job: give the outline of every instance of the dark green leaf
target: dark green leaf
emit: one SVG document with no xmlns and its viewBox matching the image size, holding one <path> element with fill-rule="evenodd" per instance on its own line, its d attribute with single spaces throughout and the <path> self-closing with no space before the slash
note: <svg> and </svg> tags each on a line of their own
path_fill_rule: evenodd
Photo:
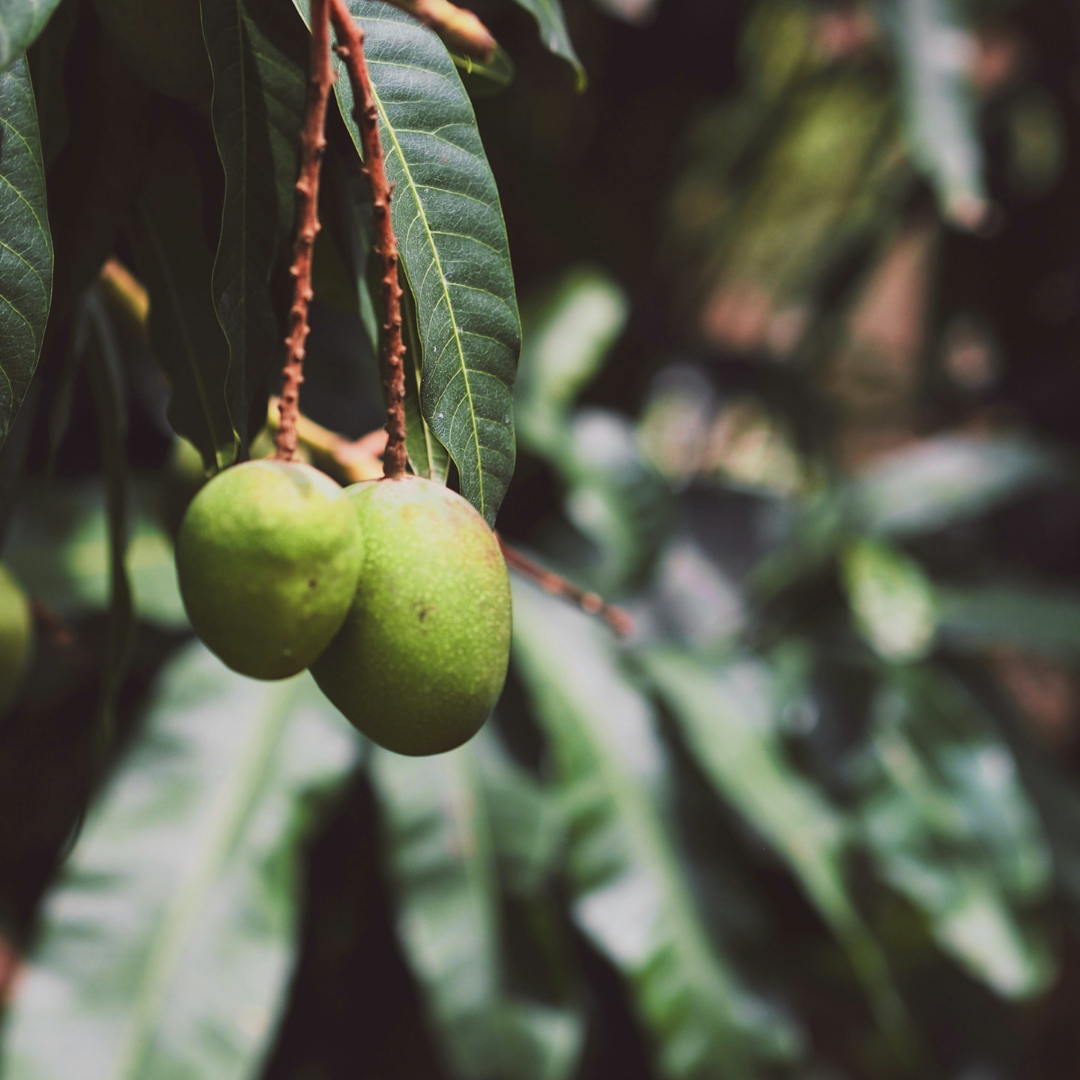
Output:
<svg viewBox="0 0 1080 1080">
<path fill-rule="evenodd" d="M 559 1080 L 572 1074 L 583 1046 L 583 1019 L 574 1010 L 544 1004 L 507 991 L 501 945 L 498 881 L 491 823 L 475 743 L 449 753 L 427 758 L 409 758 L 375 749 L 371 772 L 383 816 L 386 849 L 398 908 L 398 929 L 413 973 L 425 992 L 428 1008 L 455 1074 L 465 1080 Z"/>
<path fill-rule="evenodd" d="M 664 813 L 669 781 L 667 759 L 656 731 L 652 707 L 619 671 L 611 635 L 588 616 L 514 578 L 514 656 L 553 751 L 558 786 L 568 815 L 569 841 L 567 860 L 576 922 L 630 983 L 637 1010 L 655 1039 L 663 1076 L 674 1078 L 755 1077 L 761 1062 L 791 1057 L 800 1038 L 791 1023 L 748 992 L 740 978 L 715 947 L 699 914 Z"/>
<path fill-rule="evenodd" d="M 7 1021 L 3 1080 L 156 1080 L 163 1077 L 241 1080 L 255 1075 L 272 1041 L 297 949 L 298 853 L 311 817 L 310 794 L 337 784 L 354 762 L 357 743 L 306 676 L 280 683 L 257 683 L 234 674 L 197 643 L 172 660 L 150 705 L 146 727 L 93 811 L 63 875 L 44 906 L 41 940 Z"/>
<path fill-rule="evenodd" d="M 60 0 L 0 0 L 0 72 L 10 67 L 30 46 L 45 27 Z M 8 88 L 3 87 L 3 101 L 7 101 Z"/>
<path fill-rule="evenodd" d="M 414 472 L 442 484 L 447 484 L 450 462 L 446 449 L 434 434 L 423 415 L 421 404 L 422 381 L 418 361 L 422 356 L 422 346 L 419 335 L 417 310 L 410 285 L 406 281 L 402 298 L 403 332 L 406 348 L 404 361 L 406 385 L 406 445 L 410 466 Z"/>
<path fill-rule="evenodd" d="M 212 120 L 219 153 L 225 174 L 225 197 L 219 245 L 213 273 L 214 304 L 228 342 L 230 362 L 225 394 L 233 427 L 245 453 L 250 436 L 265 423 L 267 389 L 273 369 L 283 361 L 290 282 L 287 270 L 295 208 L 295 184 L 298 174 L 298 143 L 306 96 L 307 34 L 288 6 L 269 0 L 202 0 L 203 28 L 214 77 Z"/>
<path fill-rule="evenodd" d="M 191 441 L 199 449 L 208 472 L 227 466 L 235 458 L 237 441 L 226 404 L 226 380 L 229 369 L 229 345 L 214 310 L 211 287 L 213 256 L 202 234 L 201 181 L 190 152 L 178 137 L 161 142 L 148 164 L 145 183 L 137 201 L 141 230 L 140 268 L 151 297 L 149 323 L 152 342 L 169 375 L 172 390 L 168 417 L 174 430 Z"/>
<path fill-rule="evenodd" d="M 34 372 L 41 349 L 51 301 L 53 252 L 46 207 L 45 182 L 34 97 L 25 57 L 21 57 L 0 76 L 0 296 L 0 445 L 6 439 Z M 14 57 L 11 42 L 23 41 L 32 20 L 40 17 L 42 26 L 52 7 L 6 3 L 0 10 L 0 56 L 6 66 Z M 8 33 L 8 44 L 4 43 L 3 31 Z"/>
<path fill-rule="evenodd" d="M 133 595 L 127 571 L 130 483 L 126 454 L 127 406 L 118 339 L 103 296 L 95 286 L 84 297 L 75 330 L 75 349 L 85 350 L 85 362 L 96 413 L 105 483 L 105 505 L 109 544 L 109 578 L 108 611 L 98 716 L 98 751 L 103 757 L 110 748 L 114 734 L 114 712 L 131 653 L 135 628 Z"/>
<path fill-rule="evenodd" d="M 896 675 L 875 704 L 863 820 L 864 836 L 884 878 L 926 914 L 937 942 L 973 975 L 1004 996 L 1019 998 L 1041 993 L 1052 979 L 1054 966 L 1046 941 L 1026 932 L 1014 908 L 1044 896 L 1049 882 L 1050 857 L 1037 818 L 1021 786 L 1012 754 L 966 691 L 943 677 L 918 670 Z"/>
<path fill-rule="evenodd" d="M 64 65 L 79 15 L 78 0 L 67 0 L 60 4 L 55 14 L 28 54 L 28 60 L 35 93 L 43 159 L 46 172 L 50 169 L 68 138 L 70 123 L 69 111 L 65 95 Z"/>
<path fill-rule="evenodd" d="M 881 950 L 860 917 L 845 880 L 843 864 L 850 838 L 843 817 L 785 759 L 776 722 L 778 704 L 768 668 L 758 661 L 737 661 L 718 669 L 671 649 L 653 649 L 641 655 L 646 671 L 673 710 L 692 753 L 718 791 L 768 841 L 796 875 L 806 893 L 841 942 L 864 985 L 883 1031 L 904 1055 L 911 1050 L 912 1030 Z"/>
<path fill-rule="evenodd" d="M 511 57 L 497 44 L 489 59 L 483 60 L 451 53 L 452 60 L 462 74 L 463 84 L 475 93 L 483 93 L 480 87 L 486 84 L 488 94 L 510 84 L 513 80 L 516 72 Z"/>
<path fill-rule="evenodd" d="M 519 5 L 533 15 L 537 22 L 542 41 L 551 52 L 563 58 L 573 67 L 576 77 L 576 88 L 582 92 L 587 84 L 587 74 L 574 49 L 566 23 L 560 0 L 515 0 Z"/>
<path fill-rule="evenodd" d="M 377 103 L 388 177 L 395 187 L 391 212 L 403 262 L 415 295 L 423 354 L 421 404 L 424 416 L 457 465 L 462 493 L 492 524 L 513 472 L 515 456 L 512 392 L 521 333 L 502 210 L 469 100 L 446 49 L 433 33 L 390 5 L 364 0 L 349 0 L 350 8 L 366 32 L 365 50 Z M 355 144 L 360 148 L 349 81 L 339 62 L 336 92 Z M 302 13 L 308 14 L 305 0 L 293 0 Z"/>
</svg>

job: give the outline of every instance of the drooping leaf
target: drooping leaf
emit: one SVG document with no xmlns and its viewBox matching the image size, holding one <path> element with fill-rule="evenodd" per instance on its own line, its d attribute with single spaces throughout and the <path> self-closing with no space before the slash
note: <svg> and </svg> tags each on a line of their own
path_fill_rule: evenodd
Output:
<svg viewBox="0 0 1080 1080">
<path fill-rule="evenodd" d="M 796 876 L 807 895 L 847 951 L 855 971 L 864 983 L 879 1025 L 904 1057 L 912 1051 L 912 1029 L 880 948 L 857 911 L 844 874 L 844 860 L 851 837 L 843 817 L 785 760 L 776 723 L 777 700 L 768 668 L 758 661 L 738 660 L 718 668 L 670 648 L 649 650 L 641 656 L 646 672 L 671 707 L 692 752 L 722 798 L 730 802 L 772 846 Z"/>
<path fill-rule="evenodd" d="M 870 532 L 901 536 L 933 531 L 975 516 L 1055 475 L 1055 461 L 1046 451 L 1027 440 L 1014 436 L 983 438 L 949 435 L 924 440 L 912 448 L 888 455 L 864 473 L 849 494 L 856 521 Z"/>
<path fill-rule="evenodd" d="M 983 178 L 983 155 L 979 139 L 973 89 L 969 73 L 970 56 L 975 47 L 973 33 L 960 22 L 961 6 L 946 0 L 894 0 L 882 7 L 886 25 L 892 30 L 902 73 L 902 100 L 910 152 L 935 189 L 944 214 L 959 225 L 971 227 L 980 224 L 989 206 Z"/>
<path fill-rule="evenodd" d="M 32 44 L 45 27 L 60 0 L 0 0 L 0 71 L 6 72 Z M 4 99 L 6 102 L 8 89 L 4 86 Z"/>
<path fill-rule="evenodd" d="M 568 817 L 567 867 L 578 925 L 629 982 L 638 1013 L 655 1041 L 662 1075 L 674 1078 L 758 1076 L 761 1063 L 792 1056 L 800 1038 L 791 1023 L 749 992 L 710 939 L 679 864 L 675 841 L 664 819 L 668 768 L 650 705 L 618 669 L 613 644 L 603 628 L 559 600 L 514 579 L 514 657 L 553 751 L 557 782 Z"/>
<path fill-rule="evenodd" d="M 587 84 L 587 76 L 584 68 L 574 49 L 566 23 L 560 0 L 515 0 L 519 5 L 532 14 L 536 20 L 543 43 L 552 53 L 565 59 L 575 70 L 576 87 L 579 92 L 584 90 Z"/>
<path fill-rule="evenodd" d="M 880 541 L 861 539 L 850 543 L 841 555 L 842 576 L 856 626 L 873 649 L 886 660 L 909 661 L 923 657 L 933 643 L 937 618 L 937 606 L 933 587 L 920 566 L 904 553 Z"/>
<path fill-rule="evenodd" d="M 85 359 L 98 425 L 105 486 L 105 507 L 109 545 L 108 611 L 98 716 L 98 752 L 103 755 L 112 743 L 115 708 L 129 660 L 135 628 L 133 596 L 127 570 L 129 527 L 130 480 L 126 454 L 127 408 L 118 338 L 100 289 L 92 288 L 84 296 L 77 320 L 75 335 L 77 350 L 85 350 Z"/>
<path fill-rule="evenodd" d="M 149 1080 L 167 1076 L 197 1076 L 204 1080 L 245 1080 L 255 1075 L 271 1043 L 296 952 L 299 849 L 312 814 L 311 794 L 337 784 L 354 762 L 357 744 L 307 676 L 280 683 L 257 683 L 232 673 L 199 644 L 192 644 L 170 662 L 150 705 L 145 728 L 95 807 L 60 881 L 45 903 L 41 939 L 7 1020 L 3 1080 Z"/>
<path fill-rule="evenodd" d="M 349 7 L 366 33 L 365 50 L 377 105 L 388 178 L 394 186 L 392 217 L 404 265 L 415 296 L 423 355 L 421 405 L 424 416 L 457 465 L 463 495 L 493 524 L 513 471 L 515 455 L 512 391 L 521 336 L 517 305 L 501 206 L 470 103 L 446 48 L 432 32 L 392 6 L 370 0 L 349 0 Z M 337 98 L 358 152 L 360 144 L 348 77 L 338 62 Z M 306 0 L 293 0 L 307 18 Z"/>
<path fill-rule="evenodd" d="M 237 440 L 226 403 L 226 381 L 229 370 L 229 345 L 214 310 L 211 288 L 213 256 L 203 236 L 200 177 L 188 149 L 177 136 L 162 142 L 152 155 L 138 200 L 140 235 L 140 271 L 150 293 L 149 330 L 156 352 L 168 371 L 172 392 L 169 404 L 169 419 L 174 430 L 191 441 L 201 452 L 205 469 L 216 472 L 235 458 Z"/>
<path fill-rule="evenodd" d="M 405 409 L 406 413 L 406 447 L 411 468 L 416 474 L 443 484 L 447 483 L 450 465 L 450 458 L 445 448 L 435 435 L 423 414 L 421 406 L 422 379 L 419 365 L 423 349 L 419 335 L 417 310 L 411 287 L 406 284 L 402 295 L 403 336 L 406 350 L 404 360 L 406 387 Z"/>
<path fill-rule="evenodd" d="M 865 839 L 885 879 L 925 913 L 937 942 L 972 974 L 1003 996 L 1020 999 L 1042 992 L 1052 978 L 1054 966 L 1046 941 L 1025 929 L 1015 909 L 1043 896 L 1049 882 L 1050 857 L 1037 817 L 1021 787 L 1012 754 L 964 689 L 943 677 L 916 669 L 895 677 L 876 702 L 862 815 Z"/>
<path fill-rule="evenodd" d="M 407 758 L 377 749 L 372 756 L 372 773 L 383 820 L 387 857 L 397 905 L 398 931 L 413 973 L 424 990 L 430 1014 L 456 1076 L 466 1080 L 561 1080 L 573 1074 L 583 1043 L 583 1022 L 576 1010 L 547 1004 L 507 991 L 502 951 L 497 869 L 491 823 L 475 745 L 471 744 L 449 753 L 427 758 Z"/>
<path fill-rule="evenodd" d="M 583 266 L 568 273 L 548 296 L 526 309 L 523 319 L 523 345 L 515 396 L 518 429 L 523 445 L 544 456 L 557 454 L 565 434 L 571 408 L 578 394 L 600 369 L 612 344 L 624 329 L 628 315 L 628 300 L 622 289 L 604 273 Z"/>
<path fill-rule="evenodd" d="M 0 446 L 6 438 L 34 373 L 41 350 L 52 294 L 53 250 L 47 214 L 44 172 L 34 96 L 25 57 L 21 56 L 0 77 L 0 260 Z M 52 7 L 9 2 L 0 9 L 0 60 L 6 67 L 42 26 Z"/>
<path fill-rule="evenodd" d="M 268 380 L 276 363 L 283 361 L 287 311 L 290 303 L 288 267 L 298 171 L 298 143 L 306 95 L 307 43 L 303 28 L 288 5 L 266 0 L 202 0 L 203 29 L 215 81 L 211 117 L 225 177 L 225 197 L 220 238 L 213 274 L 214 307 L 229 344 L 230 361 L 225 394 L 233 427 L 245 453 L 250 436 L 265 423 Z"/>
</svg>

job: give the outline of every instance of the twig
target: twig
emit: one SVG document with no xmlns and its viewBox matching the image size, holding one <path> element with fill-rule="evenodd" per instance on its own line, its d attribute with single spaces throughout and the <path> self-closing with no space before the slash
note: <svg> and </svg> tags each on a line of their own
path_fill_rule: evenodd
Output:
<svg viewBox="0 0 1080 1080">
<path fill-rule="evenodd" d="M 399 478 L 406 471 L 404 350 L 400 302 L 402 291 L 398 279 L 398 247 L 391 220 L 390 205 L 392 190 L 386 178 L 384 157 L 378 127 L 378 115 L 363 50 L 364 33 L 354 20 L 345 0 L 330 0 L 332 19 L 338 41 L 337 52 L 346 65 L 354 95 L 354 116 L 361 135 L 364 162 L 363 171 L 370 184 L 373 204 L 373 222 L 376 234 L 374 248 L 383 263 L 382 296 L 386 313 L 387 419 L 388 442 L 384 455 L 384 475 L 388 478 Z"/>
<path fill-rule="evenodd" d="M 311 462 L 342 483 L 349 484 L 382 478 L 383 474 L 382 456 L 387 442 L 387 434 L 384 428 L 377 429 L 354 442 L 318 424 L 299 412 L 296 424 L 298 447 Z M 279 424 L 278 398 L 270 398 L 267 422 L 271 430 L 276 431 Z"/>
<path fill-rule="evenodd" d="M 574 603 L 587 613 L 600 616 L 621 636 L 628 636 L 634 631 L 633 618 L 624 610 L 603 600 L 598 594 L 583 590 L 566 579 L 535 562 L 512 547 L 496 534 L 499 544 L 508 567 L 540 585 L 545 591 Z"/>
<path fill-rule="evenodd" d="M 324 133 L 327 103 L 334 76 L 331 68 L 329 34 L 329 0 L 312 0 L 310 69 L 306 115 L 301 137 L 301 172 L 295 187 L 298 193 L 297 229 L 294 244 L 294 257 L 290 272 L 295 279 L 293 304 L 290 311 L 290 334 L 286 340 L 287 356 L 283 371 L 280 404 L 280 425 L 275 438 L 276 456 L 279 460 L 290 461 L 295 459 L 297 442 L 296 425 L 306 339 L 309 333 L 308 308 L 313 295 L 311 283 L 312 255 L 316 235 L 320 227 L 318 219 L 318 194 L 321 163 L 326 142 Z"/>
<path fill-rule="evenodd" d="M 447 0 L 388 0 L 395 6 L 405 11 L 435 31 L 451 48 L 475 59 L 488 60 L 496 46 L 495 39 L 480 19 L 470 10 L 458 7 Z"/>
</svg>

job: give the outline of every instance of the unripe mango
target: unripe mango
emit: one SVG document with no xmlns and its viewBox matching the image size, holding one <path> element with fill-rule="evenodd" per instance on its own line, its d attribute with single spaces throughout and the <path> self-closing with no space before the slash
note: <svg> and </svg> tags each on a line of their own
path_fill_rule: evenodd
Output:
<svg viewBox="0 0 1080 1080">
<path fill-rule="evenodd" d="M 0 564 L 0 714 L 6 711 L 18 692 L 29 658 L 33 637 L 33 621 L 29 601 L 22 589 L 7 569 Z"/>
<path fill-rule="evenodd" d="M 385 748 L 407 755 L 427 755 L 451 750 L 471 738 L 489 717 L 503 687 L 508 664 L 511 630 L 511 601 L 508 574 L 497 540 L 479 513 L 459 495 L 432 481 L 410 476 L 353 485 L 347 489 L 365 539 L 364 558 L 354 601 L 342 629 L 311 670 L 325 694 L 360 731 Z"/>
<path fill-rule="evenodd" d="M 257 679 L 282 679 L 308 668 L 338 632 L 353 600 L 363 547 L 354 506 L 334 480 L 308 465 L 260 459 L 231 467 L 218 474 L 197 493 L 186 511 L 177 540 L 176 559 L 181 592 L 192 627 L 207 646 L 234 670 Z"/>
</svg>

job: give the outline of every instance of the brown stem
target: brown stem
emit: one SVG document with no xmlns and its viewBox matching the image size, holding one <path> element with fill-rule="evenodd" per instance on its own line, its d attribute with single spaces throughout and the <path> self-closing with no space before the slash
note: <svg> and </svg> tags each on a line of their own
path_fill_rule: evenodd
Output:
<svg viewBox="0 0 1080 1080">
<path fill-rule="evenodd" d="M 282 375 L 282 388 L 280 398 L 280 426 L 275 437 L 276 459 L 290 462 L 296 458 L 297 439 L 296 426 L 299 408 L 299 392 L 303 377 L 303 364 L 308 332 L 308 308 L 313 295 L 311 284 L 312 255 L 316 235 L 320 227 L 318 219 L 318 196 L 320 169 L 325 145 L 325 119 L 329 94 L 334 78 L 330 61 L 329 20 L 329 0 L 312 0 L 310 70 L 305 121 L 301 136 L 301 172 L 295 187 L 298 193 L 297 224 L 291 272 L 295 280 L 293 303 L 290 312 L 290 332 L 286 341 L 287 353 Z"/>
<path fill-rule="evenodd" d="M 405 11 L 435 31 L 449 47 L 475 59 L 488 60 L 495 48 L 496 42 L 489 30 L 472 11 L 457 6 L 447 0 L 388 0 L 395 6 Z"/>
<path fill-rule="evenodd" d="M 392 189 L 386 178 L 384 157 L 378 127 L 378 115 L 363 50 L 364 33 L 353 19 L 345 0 L 330 0 L 332 18 L 338 41 L 337 52 L 346 65 L 354 95 L 354 114 L 361 136 L 364 162 L 363 169 L 371 188 L 375 234 L 374 248 L 383 263 L 382 296 L 386 313 L 387 421 L 388 443 L 383 457 L 385 478 L 396 478 L 405 474 L 407 459 L 405 444 L 405 408 L 404 345 L 402 340 L 401 289 L 398 278 L 398 247 L 391 220 L 390 207 Z"/>
<path fill-rule="evenodd" d="M 566 579 L 540 565 L 512 547 L 496 534 L 499 544 L 508 567 L 540 585 L 545 591 L 574 603 L 587 613 L 600 616 L 621 636 L 627 636 L 633 632 L 634 622 L 628 612 L 614 605 L 606 603 L 598 594 L 583 590 Z"/>
</svg>

